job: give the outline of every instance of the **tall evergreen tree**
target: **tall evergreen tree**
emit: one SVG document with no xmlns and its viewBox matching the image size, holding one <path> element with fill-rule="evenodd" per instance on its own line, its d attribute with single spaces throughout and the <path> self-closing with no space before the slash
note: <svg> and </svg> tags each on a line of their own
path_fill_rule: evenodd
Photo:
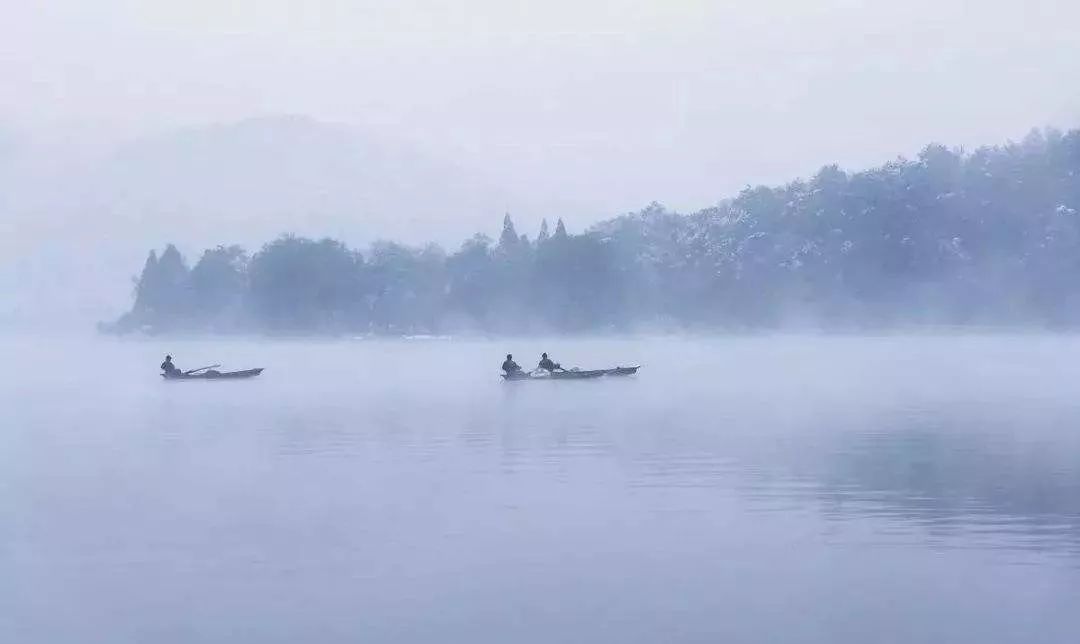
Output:
<svg viewBox="0 0 1080 644">
<path fill-rule="evenodd" d="M 137 312 L 144 312 L 152 310 L 152 301 L 157 289 L 157 265 L 158 263 L 156 251 L 152 248 L 149 252 L 143 268 L 135 284 L 135 295 L 134 310 Z"/>
<path fill-rule="evenodd" d="M 517 245 L 520 241 L 509 213 L 506 213 L 504 217 L 501 235 L 499 241 L 499 246 L 505 249 L 511 248 Z"/>
<path fill-rule="evenodd" d="M 564 222 L 561 217 L 557 221 L 556 229 L 553 238 L 559 240 L 564 240 L 568 237 Z"/>
<path fill-rule="evenodd" d="M 141 323 L 164 327 L 175 327 L 184 325 L 184 319 L 190 312 L 189 271 L 177 248 L 170 243 L 158 258 L 152 250 L 148 257 L 137 287 L 136 311 Z"/>
</svg>

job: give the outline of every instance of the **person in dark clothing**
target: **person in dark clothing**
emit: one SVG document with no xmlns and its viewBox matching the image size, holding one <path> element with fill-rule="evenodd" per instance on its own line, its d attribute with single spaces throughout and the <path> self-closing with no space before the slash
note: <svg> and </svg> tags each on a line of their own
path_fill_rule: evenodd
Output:
<svg viewBox="0 0 1080 644">
<path fill-rule="evenodd" d="M 508 375 L 512 375 L 521 371 L 521 367 L 514 361 L 511 354 L 507 354 L 506 359 L 502 365 L 503 371 Z"/>
<path fill-rule="evenodd" d="M 537 368 L 551 372 L 562 367 L 559 364 L 552 361 L 549 357 L 547 353 L 543 353 L 540 361 Z"/>
<path fill-rule="evenodd" d="M 160 366 L 161 370 L 167 375 L 178 375 L 181 371 L 173 364 L 171 355 L 166 355 L 164 362 Z"/>
</svg>

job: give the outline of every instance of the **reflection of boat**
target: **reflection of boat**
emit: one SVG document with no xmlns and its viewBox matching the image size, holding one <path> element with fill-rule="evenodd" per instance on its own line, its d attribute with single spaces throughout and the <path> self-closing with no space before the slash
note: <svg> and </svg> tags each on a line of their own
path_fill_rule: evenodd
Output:
<svg viewBox="0 0 1080 644">
<path fill-rule="evenodd" d="M 229 372 L 220 372 L 212 370 L 196 373 L 183 373 L 172 375 L 162 373 L 162 377 L 167 380 L 177 380 L 200 379 L 210 380 L 225 379 L 240 379 L 253 377 L 259 375 L 263 370 L 263 368 L 252 369 Z"/>
<path fill-rule="evenodd" d="M 640 367 L 636 366 L 633 367 L 619 367 L 607 369 L 591 370 L 562 370 L 551 372 L 519 372 L 512 374 L 502 374 L 503 378 L 508 381 L 531 380 L 562 380 L 591 379 L 606 376 L 626 376 L 635 374 Z"/>
</svg>

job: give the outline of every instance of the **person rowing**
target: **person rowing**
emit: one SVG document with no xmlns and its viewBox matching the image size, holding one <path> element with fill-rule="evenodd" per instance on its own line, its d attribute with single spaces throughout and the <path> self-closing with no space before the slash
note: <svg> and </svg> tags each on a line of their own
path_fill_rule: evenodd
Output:
<svg viewBox="0 0 1080 644">
<path fill-rule="evenodd" d="M 502 370 L 508 375 L 512 375 L 521 372 L 522 368 L 514 361 L 511 354 L 507 354 L 506 359 L 502 365 Z"/>
<path fill-rule="evenodd" d="M 178 375 L 182 372 L 173 364 L 171 355 L 166 355 L 164 362 L 160 365 L 160 369 L 168 376 Z"/>
<path fill-rule="evenodd" d="M 550 372 L 557 370 L 561 370 L 562 368 L 560 364 L 556 363 L 550 359 L 547 353 L 542 353 L 542 356 L 537 368 L 543 370 Z"/>
</svg>

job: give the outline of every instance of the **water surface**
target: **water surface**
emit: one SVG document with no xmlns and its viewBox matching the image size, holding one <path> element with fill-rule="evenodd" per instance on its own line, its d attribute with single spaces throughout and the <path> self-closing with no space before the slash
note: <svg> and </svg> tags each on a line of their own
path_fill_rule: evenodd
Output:
<svg viewBox="0 0 1080 644">
<path fill-rule="evenodd" d="M 8 338 L 1 341 L 7 364 L 0 389 L 0 631 L 18 643 L 457 642 L 1076 642 L 1080 614 L 1080 339 L 1060 336 L 952 336 L 513 341 L 364 341 L 145 340 Z M 502 383 L 496 373 L 506 351 L 530 366 L 543 349 L 565 364 L 597 367 L 641 363 L 639 377 L 580 382 Z M 234 368 L 267 367 L 258 379 L 232 382 L 161 382 L 156 368 L 167 350 L 183 368 L 218 362 Z"/>
</svg>

